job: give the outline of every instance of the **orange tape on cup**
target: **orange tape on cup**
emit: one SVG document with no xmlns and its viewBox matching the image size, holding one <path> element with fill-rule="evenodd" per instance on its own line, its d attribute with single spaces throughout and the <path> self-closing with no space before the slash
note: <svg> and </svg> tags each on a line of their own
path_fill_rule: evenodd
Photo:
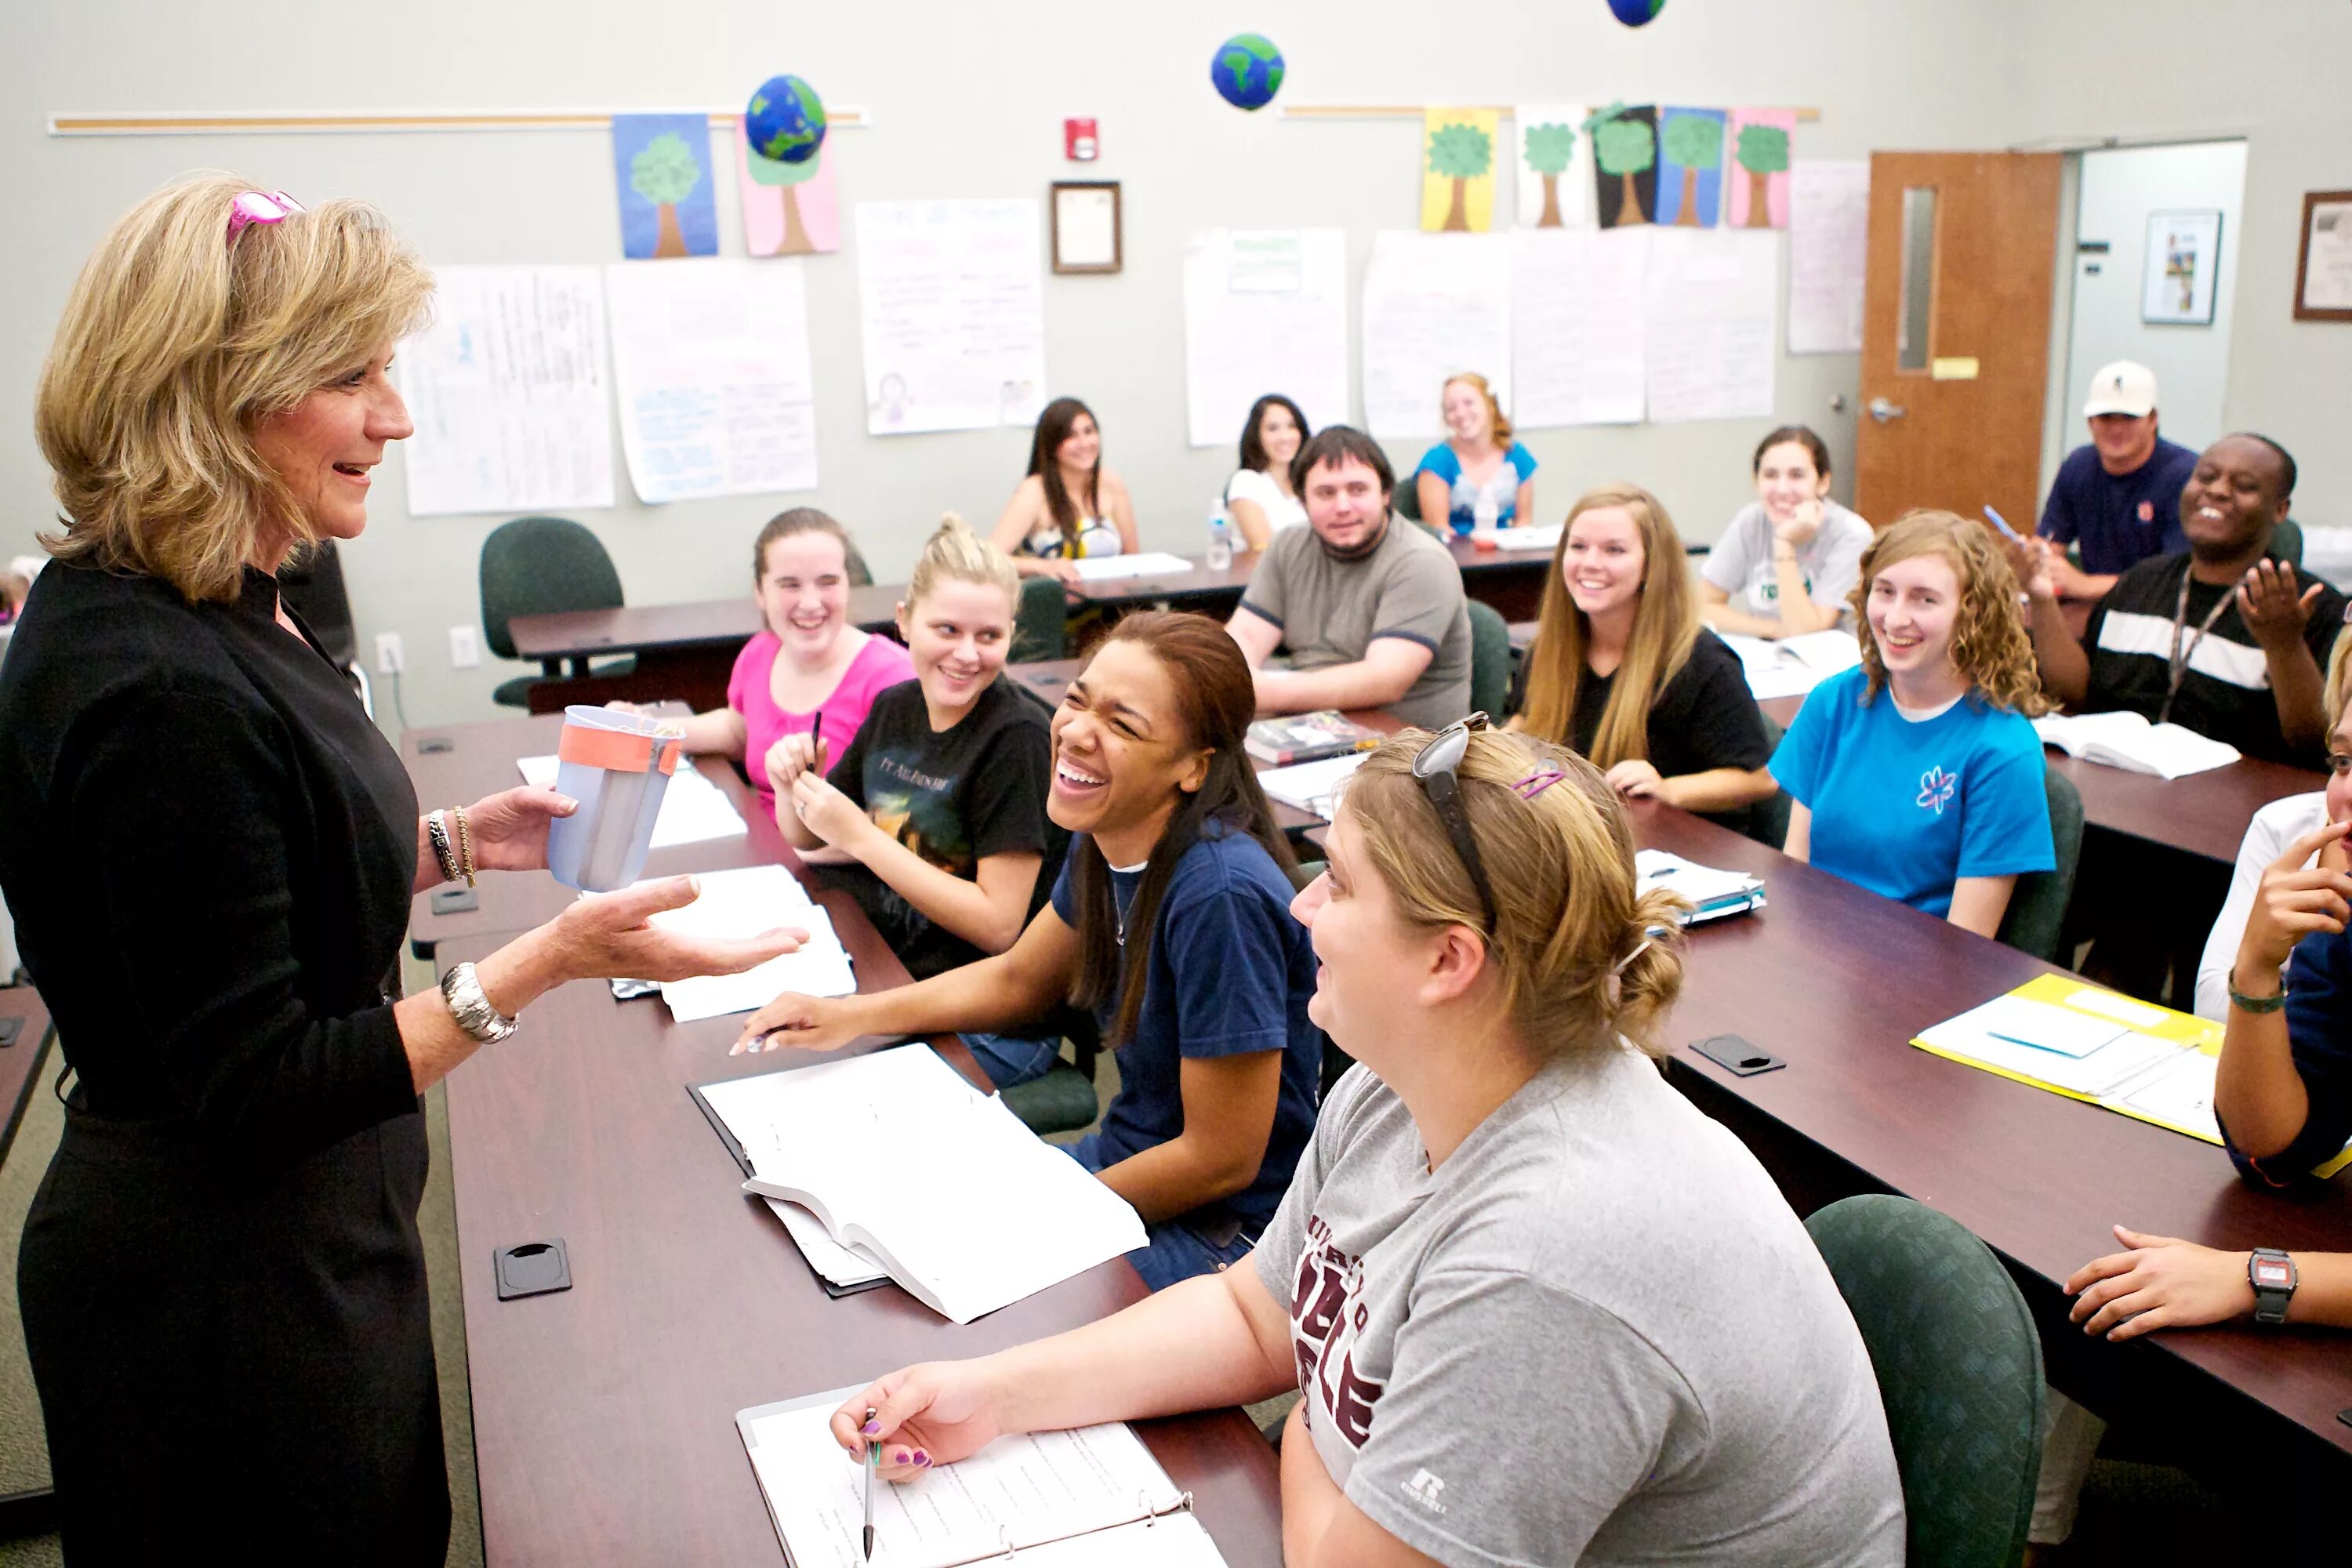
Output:
<svg viewBox="0 0 2352 1568">
<path fill-rule="evenodd" d="M 559 760 L 620 773 L 645 773 L 651 770 L 657 751 L 667 750 L 669 754 L 665 773 L 675 771 L 676 747 L 666 745 L 667 737 L 593 729 L 567 724 L 561 731 L 558 754 Z"/>
</svg>

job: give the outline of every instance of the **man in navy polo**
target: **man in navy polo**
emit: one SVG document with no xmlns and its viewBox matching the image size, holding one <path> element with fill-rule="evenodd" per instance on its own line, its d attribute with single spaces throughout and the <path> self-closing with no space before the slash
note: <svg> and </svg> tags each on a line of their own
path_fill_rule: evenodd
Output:
<svg viewBox="0 0 2352 1568">
<path fill-rule="evenodd" d="M 2126 360 L 2104 366 L 2093 376 L 2084 412 L 2093 441 L 2068 455 L 2054 479 L 2038 530 L 2041 537 L 2079 548 L 2079 569 L 2062 556 L 2052 563 L 2053 584 L 2061 598 L 2097 600 L 2115 585 L 2118 575 L 2141 560 L 2186 549 L 2178 509 L 2180 494 L 2197 462 L 2197 454 L 2158 435 L 2156 378 L 2149 369 Z"/>
</svg>

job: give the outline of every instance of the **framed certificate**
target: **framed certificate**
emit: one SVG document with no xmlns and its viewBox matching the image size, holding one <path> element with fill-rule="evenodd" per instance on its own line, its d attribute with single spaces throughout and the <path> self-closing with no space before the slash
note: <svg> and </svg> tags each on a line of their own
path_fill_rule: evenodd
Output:
<svg viewBox="0 0 2352 1568">
<path fill-rule="evenodd" d="M 2296 320 L 2352 321 L 2352 191 L 2308 192 L 2304 198 L 2303 223 L 2294 314 Z"/>
<path fill-rule="evenodd" d="M 1056 182 L 1051 186 L 1052 268 L 1057 274 L 1118 273 L 1122 268 L 1120 188 L 1118 182 Z"/>
</svg>

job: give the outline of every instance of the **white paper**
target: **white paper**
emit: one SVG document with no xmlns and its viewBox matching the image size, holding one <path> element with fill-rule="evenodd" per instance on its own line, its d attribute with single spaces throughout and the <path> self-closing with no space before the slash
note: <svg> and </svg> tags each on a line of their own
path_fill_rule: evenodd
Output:
<svg viewBox="0 0 2352 1568">
<path fill-rule="evenodd" d="M 1592 210 L 1594 185 L 1591 139 L 1582 125 L 1590 110 L 1583 105 L 1521 105 L 1514 108 L 1512 136 L 1516 171 L 1517 221 L 1521 228 L 1535 229 L 1549 216 L 1557 217 L 1556 226 L 1570 229 L 1590 229 L 1595 221 Z M 1532 165 L 1528 155 L 1528 134 L 1532 126 L 1565 126 L 1574 132 L 1568 168 L 1556 176 L 1553 189 L 1557 213 L 1548 212 L 1546 177 Z"/>
<path fill-rule="evenodd" d="M 601 273 L 593 267 L 445 267 L 436 269 L 433 321 L 400 345 L 393 373 L 416 428 L 402 444 L 411 516 L 612 507 L 615 501 Z"/>
<path fill-rule="evenodd" d="M 1045 400 L 1039 204 L 1026 199 L 862 202 L 856 205 L 857 262 L 868 433 L 875 435 L 1034 425 Z"/>
<path fill-rule="evenodd" d="M 748 826 L 725 793 L 688 763 L 678 767 L 667 783 L 649 847 L 655 849 L 745 835 Z M 558 757 L 547 755 L 520 758 L 517 765 L 526 784 L 546 788 L 556 788 L 560 767 Z"/>
<path fill-rule="evenodd" d="M 1772 415 L 1775 334 L 1780 241 L 1773 231 L 1660 227 L 1651 233 L 1646 341 L 1648 417 L 1654 424 Z"/>
<path fill-rule="evenodd" d="M 1510 236 L 1511 274 L 1513 422 L 1519 429 L 1642 421 L 1646 406 L 1646 290 L 1651 227 L 1514 231 Z"/>
<path fill-rule="evenodd" d="M 1549 525 L 1503 528 L 1496 531 L 1495 535 L 1497 549 L 1504 552 L 1557 552 L 1564 533 L 1565 523 Z"/>
<path fill-rule="evenodd" d="M 1082 189 L 1056 191 L 1058 262 L 1066 266 L 1109 266 L 1118 259 L 1117 199 L 1113 192 Z"/>
<path fill-rule="evenodd" d="M 837 939 L 826 910 L 812 902 L 796 879 L 782 866 L 767 865 L 698 874 L 700 894 L 693 903 L 650 917 L 655 925 L 703 939 L 742 939 L 782 926 L 805 929 L 809 938 L 799 949 L 735 975 L 697 977 L 664 983 L 660 991 L 678 1023 L 755 1010 L 785 991 L 823 997 L 848 994 L 857 989 L 848 956 Z"/>
<path fill-rule="evenodd" d="M 1861 663 L 1859 642 L 1853 633 L 1830 630 L 1775 641 L 1743 634 L 1717 634 L 1739 658 L 1752 695 L 1759 700 L 1804 695 L 1823 679 Z"/>
<path fill-rule="evenodd" d="M 2223 1141 L 2212 1104 L 2217 1083 L 2218 1058 L 2195 1048 L 2188 1048 L 2168 1068 L 2113 1100 L 2114 1107 L 2139 1113 L 2220 1145 Z"/>
<path fill-rule="evenodd" d="M 800 1205 L 781 1199 L 767 1197 L 764 1201 L 780 1220 L 814 1269 L 824 1279 L 836 1286 L 856 1285 L 889 1277 L 887 1268 L 863 1248 L 835 1243 L 816 1216 Z"/>
<path fill-rule="evenodd" d="M 654 267 L 632 261 L 607 267 L 605 283 L 624 449 L 634 488 L 644 502 L 810 489 L 817 486 L 814 397 L 803 261 L 709 258 L 682 259 Z"/>
<path fill-rule="evenodd" d="M 1978 1009 L 1978 1027 L 2000 1039 L 2077 1058 L 2115 1042 L 2128 1030 L 2115 1020 L 2086 1016 L 2063 1007 L 2015 995 L 2003 995 Z"/>
<path fill-rule="evenodd" d="M 1262 770 L 1256 774 L 1261 789 L 1269 797 L 1329 821 L 1335 798 L 1339 788 L 1361 765 L 1369 752 L 1356 752 L 1339 756 Z"/>
<path fill-rule="evenodd" d="M 1079 581 L 1097 582 L 1179 573 L 1191 573 L 1195 563 L 1182 557 L 1165 552 L 1144 552 L 1132 554 L 1083 558 L 1072 563 Z"/>
<path fill-rule="evenodd" d="M 1513 410 L 1510 237 L 1503 234 L 1454 235 L 1384 230 L 1376 236 L 1362 286 L 1363 398 L 1366 426 L 1375 437 L 1417 437 L 1442 435 L 1442 390 L 1446 378 L 1467 371 L 1484 375 L 1507 414 Z"/>
<path fill-rule="evenodd" d="M 1798 160 L 1790 168 L 1790 278 L 1787 334 L 1789 353 L 1859 353 L 1862 347 L 1871 165 L 1866 160 L 1839 161 Z"/>
<path fill-rule="evenodd" d="M 1234 448 L 1257 397 L 1272 392 L 1287 395 L 1318 426 L 1345 422 L 1349 415 L 1348 284 L 1344 231 L 1336 227 L 1282 231 L 1210 230 L 1194 234 L 1188 244 L 1183 268 L 1188 426 L 1191 446 Z"/>
<path fill-rule="evenodd" d="M 2081 715 L 2047 715 L 2032 722 L 2044 744 L 2055 746 L 2084 761 L 2171 780 L 2233 763 L 2242 755 L 2233 747 L 2176 724 L 2151 725 L 2142 714 L 2123 710 Z"/>
<path fill-rule="evenodd" d="M 1859 639 L 1853 631 L 1832 628 L 1779 639 L 1777 646 L 1782 654 L 1793 658 L 1823 678 L 1860 666 L 1863 658 Z"/>
<path fill-rule="evenodd" d="M 1683 923 L 1688 924 L 1740 912 L 1764 904 L 1762 880 L 1744 873 L 1699 865 L 1659 850 L 1643 848 L 1636 854 L 1637 882 L 1640 891 L 1662 889 L 1682 896 L 1694 907 L 1684 913 Z"/>
<path fill-rule="evenodd" d="M 2110 1094 L 2185 1047 L 2155 1037 L 2125 1030 L 2111 1042 L 2077 1058 L 1994 1037 L 1985 1025 L 2000 1019 L 2000 999 L 1922 1031 L 1920 1040 L 1985 1065 L 2011 1071 L 2036 1081 L 2095 1098 Z"/>
</svg>

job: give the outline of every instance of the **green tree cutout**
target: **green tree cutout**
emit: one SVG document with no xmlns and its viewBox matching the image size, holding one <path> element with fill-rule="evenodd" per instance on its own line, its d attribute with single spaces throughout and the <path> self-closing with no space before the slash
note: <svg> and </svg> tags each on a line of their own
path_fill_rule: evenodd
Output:
<svg viewBox="0 0 2352 1568">
<path fill-rule="evenodd" d="M 1772 226 L 1769 207 L 1769 183 L 1771 175 L 1787 172 L 1790 166 L 1790 133 L 1779 126 L 1753 123 L 1743 126 L 1737 142 L 1736 160 L 1749 177 L 1749 214 L 1745 226 L 1751 228 L 1768 228 Z"/>
<path fill-rule="evenodd" d="M 1558 227 L 1564 226 L 1559 196 L 1559 178 L 1569 168 L 1573 153 L 1577 131 L 1570 124 L 1548 123 L 1528 126 L 1524 140 L 1526 163 L 1542 177 L 1545 201 L 1537 227 Z"/>
<path fill-rule="evenodd" d="M 1649 222 L 1642 212 L 1635 178 L 1654 166 L 1656 147 L 1654 132 L 1646 122 L 1620 118 L 1604 121 L 1592 131 L 1596 163 L 1602 173 L 1622 178 L 1622 194 L 1613 226 L 1631 226 Z"/>
<path fill-rule="evenodd" d="M 1431 135 L 1428 153 L 1428 172 L 1453 180 L 1452 199 L 1443 231 L 1467 231 L 1466 187 L 1469 180 L 1488 175 L 1492 166 L 1493 147 L 1490 134 L 1465 122 L 1443 125 Z"/>
<path fill-rule="evenodd" d="M 635 193 L 657 208 L 659 229 L 654 257 L 684 257 L 688 254 L 677 215 L 677 206 L 689 196 L 701 178 L 699 165 L 682 137 L 667 131 L 652 139 L 630 162 L 630 184 Z"/>
<path fill-rule="evenodd" d="M 1709 117 L 1685 114 L 1667 118 L 1663 131 L 1665 157 L 1681 167 L 1683 182 L 1675 226 L 1701 226 L 1697 192 L 1701 174 L 1720 167 L 1723 149 L 1723 130 L 1721 122 Z"/>
</svg>

